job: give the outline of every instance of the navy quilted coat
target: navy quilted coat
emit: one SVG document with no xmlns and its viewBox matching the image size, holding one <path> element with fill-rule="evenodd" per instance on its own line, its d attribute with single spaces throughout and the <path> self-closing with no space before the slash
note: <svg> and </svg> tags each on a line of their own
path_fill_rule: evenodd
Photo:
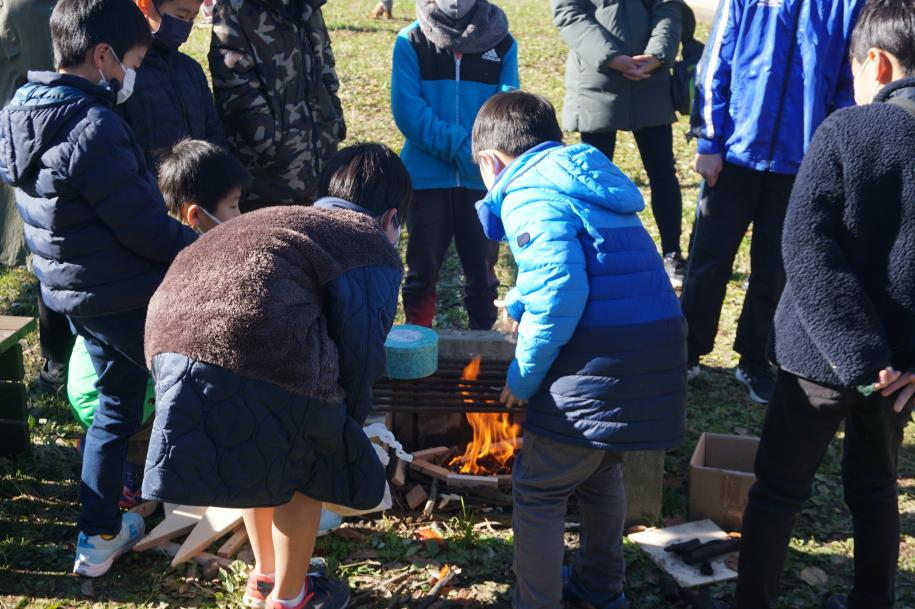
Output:
<svg viewBox="0 0 915 609">
<path fill-rule="evenodd" d="M 636 186 L 598 150 L 586 145 L 564 146 L 550 142 L 535 148 L 511 162 L 479 207 L 485 230 L 492 238 L 504 232 L 518 267 L 517 286 L 506 296 L 506 306 L 512 317 L 520 322 L 516 358 L 509 368 L 507 384 L 517 397 L 530 400 L 524 428 L 561 442 L 587 447 L 618 450 L 668 449 L 682 443 L 686 397 L 686 324 L 656 247 L 637 215 L 645 206 Z"/>
<path fill-rule="evenodd" d="M 40 281 L 43 299 L 50 309 L 75 317 L 111 314 L 146 306 L 176 254 L 197 237 L 195 233 L 169 216 L 155 180 L 129 126 L 114 110 L 111 91 L 79 77 L 48 72 L 31 72 L 28 83 L 19 89 L 0 117 L 0 176 L 16 188 L 17 207 L 24 220 L 26 244 L 33 255 L 34 271 Z"/>
<path fill-rule="evenodd" d="M 384 492 L 385 472 L 361 427 L 372 405 L 372 384 L 385 367 L 384 342 L 394 317 L 401 274 L 400 257 L 370 216 L 343 209 L 292 206 L 254 211 L 210 231 L 178 257 L 150 304 L 146 332 L 146 351 L 156 383 L 157 409 L 143 484 L 143 497 L 175 503 L 243 508 L 282 505 L 297 491 L 316 499 L 361 509 L 375 507 Z"/>
<path fill-rule="evenodd" d="M 189 138 L 203 140 L 225 148 L 227 144 L 223 129 L 215 108 L 213 97 L 201 65 L 183 53 L 166 49 L 155 39 L 138 71 L 134 94 L 119 108 L 132 128 L 152 170 L 156 173 L 157 159 L 182 139 Z"/>
</svg>

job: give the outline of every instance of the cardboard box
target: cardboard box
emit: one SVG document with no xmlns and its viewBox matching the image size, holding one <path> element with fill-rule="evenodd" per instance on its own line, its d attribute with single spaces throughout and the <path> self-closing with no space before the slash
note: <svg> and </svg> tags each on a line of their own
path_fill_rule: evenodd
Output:
<svg viewBox="0 0 915 609">
<path fill-rule="evenodd" d="M 708 518 L 726 530 L 741 529 L 743 513 L 747 503 L 749 490 L 755 482 L 754 465 L 759 439 L 755 437 L 702 433 L 690 462 L 689 483 L 689 519 L 693 521 Z"/>
</svg>

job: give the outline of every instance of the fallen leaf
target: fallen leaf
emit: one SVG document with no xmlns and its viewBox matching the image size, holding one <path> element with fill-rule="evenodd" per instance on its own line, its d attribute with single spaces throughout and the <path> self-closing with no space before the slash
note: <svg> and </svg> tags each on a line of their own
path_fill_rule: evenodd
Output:
<svg viewBox="0 0 915 609">
<path fill-rule="evenodd" d="M 366 536 L 363 532 L 355 528 L 349 527 L 341 527 L 333 531 L 333 535 L 340 538 L 350 540 L 361 540 Z"/>
<path fill-rule="evenodd" d="M 414 535 L 418 540 L 423 542 L 430 541 L 443 541 L 444 539 L 443 535 L 438 531 L 431 527 L 424 527 L 415 531 Z"/>
<path fill-rule="evenodd" d="M 799 576 L 804 582 L 813 587 L 823 586 L 829 582 L 829 577 L 823 570 L 817 567 L 806 567 L 800 572 Z"/>
</svg>

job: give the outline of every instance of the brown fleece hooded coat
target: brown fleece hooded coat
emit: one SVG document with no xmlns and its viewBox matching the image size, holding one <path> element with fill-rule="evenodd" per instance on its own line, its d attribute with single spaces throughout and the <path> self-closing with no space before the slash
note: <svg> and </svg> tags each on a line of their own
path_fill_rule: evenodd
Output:
<svg viewBox="0 0 915 609">
<path fill-rule="evenodd" d="M 202 362 L 225 368 L 245 378 L 267 381 L 298 395 L 334 403 L 345 398 L 339 382 L 339 349 L 330 338 L 322 311 L 325 298 L 323 286 L 356 267 L 386 265 L 401 268 L 400 256 L 372 217 L 355 212 L 294 206 L 269 208 L 246 214 L 207 233 L 179 254 L 148 307 L 145 350 L 148 365 L 159 353 L 180 353 Z"/>
</svg>

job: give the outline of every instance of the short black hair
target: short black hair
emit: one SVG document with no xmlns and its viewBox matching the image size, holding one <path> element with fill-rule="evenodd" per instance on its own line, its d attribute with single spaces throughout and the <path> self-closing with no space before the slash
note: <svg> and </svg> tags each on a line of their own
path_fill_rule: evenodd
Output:
<svg viewBox="0 0 915 609">
<path fill-rule="evenodd" d="M 543 96 L 520 91 L 497 93 L 485 103 L 478 113 L 472 132 L 473 156 L 476 161 L 480 152 L 486 150 L 496 150 L 514 158 L 542 143 L 553 141 L 562 142 L 563 134 L 556 117 L 555 107 Z"/>
<path fill-rule="evenodd" d="M 131 49 L 150 46 L 152 39 L 150 27 L 144 15 L 132 0 L 58 0 L 50 18 L 50 28 L 56 69 L 73 67 L 84 63 L 88 52 L 100 43 L 108 43 L 121 60 Z"/>
<path fill-rule="evenodd" d="M 374 217 L 380 216 L 390 209 L 396 209 L 403 217 L 412 202 L 413 191 L 411 179 L 406 168 L 396 153 L 386 146 L 378 143 L 361 143 L 343 149 L 336 153 L 327 164 L 321 175 L 318 188 L 318 197 L 330 196 L 342 199 L 368 209 Z"/>
<path fill-rule="evenodd" d="M 899 61 L 907 75 L 915 75 L 915 0 L 869 0 L 861 12 L 853 32 L 850 46 L 852 57 L 862 64 L 866 59 L 869 49 L 876 48 L 894 55 Z"/>
<path fill-rule="evenodd" d="M 215 213 L 218 203 L 236 188 L 245 188 L 250 184 L 251 178 L 249 173 L 239 161 L 223 148 L 202 140 L 185 139 L 179 142 L 168 152 L 161 157 L 158 167 L 158 183 L 169 212 L 174 216 L 180 218 L 183 207 L 192 202 L 201 206 L 210 213 Z"/>
</svg>

